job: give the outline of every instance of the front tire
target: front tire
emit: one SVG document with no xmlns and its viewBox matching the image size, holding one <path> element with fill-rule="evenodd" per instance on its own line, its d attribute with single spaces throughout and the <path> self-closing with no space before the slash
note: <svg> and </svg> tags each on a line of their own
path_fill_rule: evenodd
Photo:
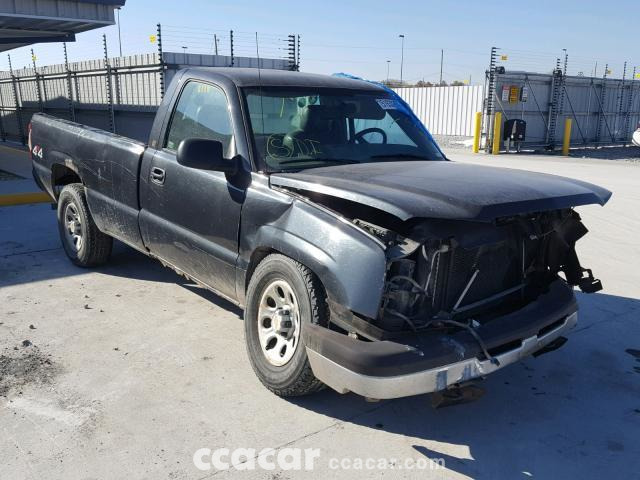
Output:
<svg viewBox="0 0 640 480">
<path fill-rule="evenodd" d="M 324 384 L 313 375 L 303 340 L 303 333 L 306 325 L 310 323 L 327 325 L 329 314 L 325 291 L 321 283 L 311 271 L 301 264 L 283 255 L 273 254 L 266 257 L 256 268 L 251 278 L 247 292 L 247 302 L 244 319 L 246 347 L 251 364 L 256 374 L 265 387 L 277 395 L 285 397 L 303 395 L 315 392 L 323 388 Z"/>
<path fill-rule="evenodd" d="M 75 265 L 82 267 L 92 267 L 106 263 L 111 253 L 113 240 L 110 236 L 103 233 L 97 228 L 89 210 L 83 184 L 75 183 L 64 186 L 58 200 L 57 213 L 59 232 L 62 244 L 66 254 Z"/>
</svg>

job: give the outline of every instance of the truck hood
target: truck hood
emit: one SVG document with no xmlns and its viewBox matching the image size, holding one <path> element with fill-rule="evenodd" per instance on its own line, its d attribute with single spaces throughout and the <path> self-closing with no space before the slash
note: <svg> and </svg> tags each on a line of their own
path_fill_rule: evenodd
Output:
<svg viewBox="0 0 640 480">
<path fill-rule="evenodd" d="M 272 185 L 292 189 L 317 193 L 344 199 L 370 206 L 386 212 L 404 220 L 416 217 L 470 220 L 487 222 L 499 217 L 592 204 L 604 205 L 610 198 L 611 192 L 593 184 L 564 177 L 512 169 L 489 167 L 446 161 L 402 161 L 360 164 L 354 164 L 308 169 L 300 172 L 272 174 L 270 180 Z"/>
</svg>

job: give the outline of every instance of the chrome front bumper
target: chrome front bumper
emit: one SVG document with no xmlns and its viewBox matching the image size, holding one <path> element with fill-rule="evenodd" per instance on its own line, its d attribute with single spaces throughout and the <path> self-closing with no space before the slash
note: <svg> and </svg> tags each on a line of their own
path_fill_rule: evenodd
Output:
<svg viewBox="0 0 640 480">
<path fill-rule="evenodd" d="M 307 353 L 314 375 L 324 383 L 340 393 L 353 392 L 366 397 L 376 399 L 389 399 L 422 394 L 443 390 L 453 385 L 485 376 L 532 354 L 541 349 L 564 334 L 577 324 L 577 311 L 565 317 L 564 321 L 554 329 L 543 334 L 525 338 L 519 347 L 513 349 L 495 356 L 500 364 L 495 364 L 490 361 L 473 358 L 431 369 L 405 375 L 382 377 L 363 375 L 350 370 L 307 347 Z"/>
</svg>

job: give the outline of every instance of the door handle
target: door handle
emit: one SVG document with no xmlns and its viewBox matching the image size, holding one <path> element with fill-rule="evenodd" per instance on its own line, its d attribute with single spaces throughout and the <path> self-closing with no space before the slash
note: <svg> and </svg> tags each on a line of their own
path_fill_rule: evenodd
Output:
<svg viewBox="0 0 640 480">
<path fill-rule="evenodd" d="M 150 177 L 151 177 L 151 181 L 157 184 L 162 185 L 164 184 L 166 175 L 164 169 L 157 167 L 152 167 Z"/>
</svg>

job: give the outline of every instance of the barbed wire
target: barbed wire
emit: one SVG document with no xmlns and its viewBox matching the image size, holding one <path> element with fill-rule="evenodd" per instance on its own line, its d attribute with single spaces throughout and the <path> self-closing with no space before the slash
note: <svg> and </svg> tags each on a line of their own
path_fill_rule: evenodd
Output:
<svg viewBox="0 0 640 480">
<path fill-rule="evenodd" d="M 623 78 L 638 80 L 640 76 L 632 79 L 634 62 L 628 61 L 625 73 L 624 61 L 608 61 L 601 58 L 589 57 L 582 55 L 574 55 L 563 49 L 557 52 L 547 52 L 507 48 L 499 48 L 497 56 L 497 65 L 503 67 L 507 70 L 514 70 L 544 73 L 549 73 L 559 67 L 563 72 L 566 68 L 566 74 L 570 76 L 603 77 L 606 68 L 607 76 L 611 78 Z"/>
<path fill-rule="evenodd" d="M 509 70 L 549 73 L 556 69 L 559 58 L 560 68 L 564 70 L 564 55 L 568 55 L 566 70 L 568 75 L 603 76 L 607 67 L 607 77 L 622 78 L 625 63 L 619 59 L 608 61 L 600 56 L 575 55 L 562 49 L 555 51 L 506 47 L 498 49 L 497 65 Z M 164 50 L 179 53 L 190 53 L 231 55 L 233 34 L 233 56 L 256 57 L 256 32 L 225 29 L 215 25 L 210 28 L 168 24 L 162 24 L 162 42 Z M 416 45 L 404 45 L 405 72 L 407 65 L 414 69 L 406 79 L 439 78 L 438 59 L 428 53 L 445 51 L 445 59 L 442 73 L 448 77 L 467 79 L 470 72 L 482 73 L 489 65 L 489 50 L 456 48 Z M 303 61 L 320 64 L 334 64 L 337 70 L 353 65 L 377 65 L 379 73 L 387 70 L 387 58 L 394 58 L 393 65 L 397 67 L 400 62 L 396 57 L 402 50 L 401 45 L 377 44 L 352 44 L 341 42 L 324 42 L 317 39 L 303 44 L 305 54 Z M 261 57 L 283 59 L 289 58 L 289 34 L 274 32 L 257 32 L 258 48 Z M 101 43 L 92 44 L 76 42 L 67 44 L 69 62 L 101 59 L 103 55 Z M 139 45 L 139 53 L 155 53 L 157 46 L 150 43 L 144 44 L 141 33 L 129 36 L 123 35 L 123 43 L 130 54 L 134 45 Z M 62 47 L 54 49 L 48 47 L 46 57 L 39 57 L 38 46 L 34 46 L 38 66 L 63 62 Z M 13 64 L 14 69 L 31 68 L 30 58 L 22 49 L 15 57 Z M 626 71 L 626 79 L 632 79 L 634 65 L 640 65 L 629 60 Z M 118 51 L 114 47 L 115 41 L 113 37 L 108 39 L 110 58 Z M 9 65 L 5 56 L 0 55 L 0 69 L 7 70 Z M 369 54 L 358 54 L 358 52 L 384 52 L 385 56 L 374 58 Z M 421 75 L 414 71 L 421 69 L 435 72 Z M 332 56 L 322 55 L 328 50 Z"/>
<path fill-rule="evenodd" d="M 232 30 L 225 30 L 217 28 L 206 29 L 206 28 L 171 25 L 162 25 L 162 40 L 164 49 L 168 51 L 173 50 L 182 51 L 186 53 L 194 53 L 230 55 L 233 50 L 233 56 L 256 56 L 256 48 L 258 49 L 261 57 L 277 58 L 284 59 L 289 57 L 290 52 L 289 43 L 289 34 L 252 32 Z"/>
</svg>

